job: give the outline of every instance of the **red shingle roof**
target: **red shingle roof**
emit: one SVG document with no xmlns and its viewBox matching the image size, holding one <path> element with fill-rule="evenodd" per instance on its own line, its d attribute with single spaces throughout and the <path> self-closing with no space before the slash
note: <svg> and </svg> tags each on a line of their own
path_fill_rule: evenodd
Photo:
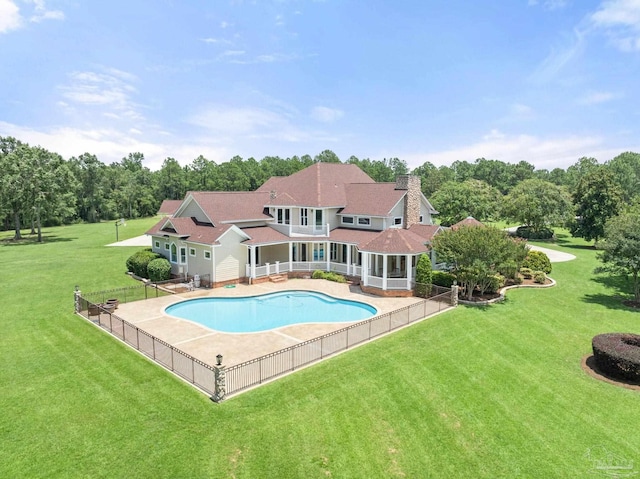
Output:
<svg viewBox="0 0 640 479">
<path fill-rule="evenodd" d="M 463 220 L 451 226 L 451 230 L 455 230 L 463 226 L 485 226 L 484 224 L 474 218 L 470 216 Z"/>
<path fill-rule="evenodd" d="M 413 224 L 408 230 L 416 234 L 422 238 L 426 241 L 431 242 L 433 238 L 442 228 L 441 226 L 437 225 Z"/>
<path fill-rule="evenodd" d="M 260 220 L 273 219 L 270 215 L 264 213 L 264 206 L 268 203 L 269 193 L 259 192 L 191 192 L 189 193 L 214 223 L 237 221 L 250 220 Z"/>
<path fill-rule="evenodd" d="M 393 208 L 406 194 L 408 190 L 399 190 L 395 189 L 395 183 L 358 183 L 345 185 L 346 197 L 347 201 L 346 206 L 340 213 L 354 215 L 387 216 Z"/>
<path fill-rule="evenodd" d="M 182 203 L 182 200 L 163 200 L 163 201 L 157 213 L 157 214 L 162 215 L 173 215 Z"/>
<path fill-rule="evenodd" d="M 359 248 L 362 251 L 384 254 L 415 254 L 430 251 L 429 247 L 425 245 L 426 240 L 410 230 L 396 228 L 392 228 L 381 232 L 373 239 Z"/>
<path fill-rule="evenodd" d="M 268 194 L 272 191 L 276 191 L 276 199 L 269 199 L 265 204 L 289 206 L 293 205 L 312 207 L 343 207 L 348 203 L 344 184 L 353 183 L 376 183 L 358 167 L 352 164 L 330 163 L 319 162 L 287 177 L 272 177 L 255 191 Z M 281 200 L 280 193 L 287 193 L 288 197 Z"/>
<path fill-rule="evenodd" d="M 154 225 L 151 229 L 146 232 L 148 235 L 176 237 L 176 236 L 187 239 L 191 241 L 203 244 L 218 244 L 218 239 L 229 229 L 234 226 L 230 224 L 222 224 L 215 227 L 206 225 L 198 224 L 191 218 L 164 218 Z"/>
</svg>

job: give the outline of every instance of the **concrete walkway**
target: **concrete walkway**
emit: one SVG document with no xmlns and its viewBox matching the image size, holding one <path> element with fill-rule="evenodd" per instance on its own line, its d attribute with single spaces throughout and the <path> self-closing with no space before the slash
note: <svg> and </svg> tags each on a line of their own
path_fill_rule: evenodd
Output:
<svg viewBox="0 0 640 479">
<path fill-rule="evenodd" d="M 533 245 L 528 245 L 528 249 L 529 248 L 534 251 L 540 251 L 544 253 L 548 256 L 551 263 L 564 262 L 576 259 L 576 256 L 572 254 L 566 253 L 551 249 L 537 246 Z"/>
<path fill-rule="evenodd" d="M 106 245 L 107 246 L 131 246 L 148 247 L 152 247 L 152 240 L 150 236 L 144 235 L 140 236 L 113 243 Z"/>
</svg>

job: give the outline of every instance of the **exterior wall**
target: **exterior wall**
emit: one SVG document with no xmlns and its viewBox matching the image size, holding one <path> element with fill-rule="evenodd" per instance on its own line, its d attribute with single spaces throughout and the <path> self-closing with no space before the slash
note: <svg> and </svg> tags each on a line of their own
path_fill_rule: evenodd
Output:
<svg viewBox="0 0 640 479">
<path fill-rule="evenodd" d="M 196 217 L 199 221 L 206 222 L 210 221 L 195 201 L 191 201 L 185 209 L 180 215 L 180 217 Z"/>
<path fill-rule="evenodd" d="M 355 215 L 343 215 L 346 216 L 351 216 L 355 219 L 353 224 L 348 224 L 342 223 L 342 216 L 338 217 L 338 221 L 337 225 L 341 227 L 357 229 L 365 230 L 369 230 L 380 231 L 385 229 L 385 218 L 379 217 L 372 217 L 364 215 L 357 216 Z M 358 224 L 358 217 L 365 217 L 370 218 L 370 225 L 362 225 Z"/>
<path fill-rule="evenodd" d="M 245 228 L 256 227 L 265 226 L 271 223 L 263 220 L 257 220 L 259 221 L 244 222 L 240 222 L 232 223 L 235 225 L 239 228 L 243 229 Z"/>
<path fill-rule="evenodd" d="M 216 283 L 237 279 L 245 276 L 245 268 L 247 256 L 247 248 L 240 243 L 245 239 L 233 231 L 228 231 L 220 240 L 220 245 L 214 248 L 215 272 L 213 282 Z"/>
<path fill-rule="evenodd" d="M 404 200 L 398 202 L 398 204 L 391 210 L 388 221 L 388 227 L 404 227 Z M 394 220 L 396 217 L 403 218 L 403 225 L 394 225 Z"/>
<path fill-rule="evenodd" d="M 153 236 L 152 239 L 152 250 L 154 253 L 158 253 L 162 255 L 167 259 L 169 259 L 169 251 L 165 250 L 164 244 L 168 242 L 166 238 L 162 237 Z M 154 246 L 157 240 L 159 243 L 159 247 Z"/>
<path fill-rule="evenodd" d="M 210 246 L 200 244 L 188 243 L 187 246 L 187 266 L 186 270 L 190 278 L 196 274 L 203 275 L 208 275 L 211 279 L 213 275 L 213 266 L 214 258 L 213 260 L 214 253 Z M 211 252 L 211 259 L 205 259 L 204 254 L 205 250 Z M 190 256 L 190 249 L 195 249 L 195 256 Z"/>
<path fill-rule="evenodd" d="M 330 226 L 330 231 L 340 226 L 342 226 L 340 217 L 337 216 L 338 208 L 333 208 L 325 210 L 325 218 L 324 224 L 328 223 Z"/>
<path fill-rule="evenodd" d="M 421 201 L 420 208 L 420 215 L 421 215 L 423 219 L 422 224 L 433 224 L 433 219 L 431 215 L 429 205 L 423 200 Z"/>
</svg>

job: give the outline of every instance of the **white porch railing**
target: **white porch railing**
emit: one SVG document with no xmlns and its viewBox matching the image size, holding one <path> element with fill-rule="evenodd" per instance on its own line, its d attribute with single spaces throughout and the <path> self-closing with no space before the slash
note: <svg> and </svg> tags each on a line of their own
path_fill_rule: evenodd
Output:
<svg viewBox="0 0 640 479">
<path fill-rule="evenodd" d="M 383 280 L 381 277 L 369 276 L 367 279 L 367 285 L 374 287 L 376 287 L 382 289 L 383 285 Z"/>
<path fill-rule="evenodd" d="M 329 225 L 327 224 L 319 227 L 311 225 L 309 226 L 295 225 L 291 225 L 290 229 L 289 236 L 295 235 L 314 236 L 329 236 Z"/>
<path fill-rule="evenodd" d="M 347 274 L 347 264 L 341 263 L 331 262 L 330 265 L 330 270 L 333 272 L 339 272 L 337 273 Z"/>
<path fill-rule="evenodd" d="M 403 290 L 407 289 L 407 279 L 405 278 L 388 278 L 387 281 L 387 289 L 393 289 L 397 290 L 399 289 Z"/>
</svg>

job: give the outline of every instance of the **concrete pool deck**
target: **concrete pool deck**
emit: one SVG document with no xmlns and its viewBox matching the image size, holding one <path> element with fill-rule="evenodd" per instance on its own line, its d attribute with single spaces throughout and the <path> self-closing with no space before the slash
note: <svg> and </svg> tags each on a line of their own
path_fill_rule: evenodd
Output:
<svg viewBox="0 0 640 479">
<path fill-rule="evenodd" d="M 289 290 L 301 290 L 322 292 L 338 298 L 364 302 L 378 308 L 378 315 L 389 312 L 423 301 L 418 298 L 386 298 L 363 293 L 359 287 L 322 280 L 302 279 L 291 279 L 282 283 L 263 283 L 256 285 L 239 284 L 234 288 L 220 288 L 205 290 L 199 290 L 129 303 L 121 304 L 115 314 L 128 322 L 200 360 L 209 365 L 215 364 L 215 356 L 221 353 L 224 357 L 224 364 L 230 366 L 259 357 L 340 329 L 352 323 L 296 324 L 269 331 L 253 333 L 224 333 L 215 331 L 190 321 L 164 315 L 164 308 L 170 305 L 187 299 L 203 297 L 227 297 L 250 296 Z M 438 311 L 438 303 L 434 302 L 435 311 Z"/>
</svg>

